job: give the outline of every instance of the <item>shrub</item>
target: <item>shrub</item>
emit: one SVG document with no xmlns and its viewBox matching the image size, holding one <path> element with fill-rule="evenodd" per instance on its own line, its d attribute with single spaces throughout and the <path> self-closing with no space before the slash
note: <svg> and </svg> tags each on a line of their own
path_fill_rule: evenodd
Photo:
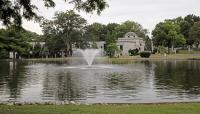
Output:
<svg viewBox="0 0 200 114">
<path fill-rule="evenodd" d="M 136 49 L 131 49 L 128 51 L 130 56 L 134 56 L 139 55 L 139 51 L 136 47 Z"/>
<path fill-rule="evenodd" d="M 140 56 L 143 58 L 149 58 L 151 54 L 151 52 L 140 52 Z"/>
<path fill-rule="evenodd" d="M 165 47 L 163 46 L 158 46 L 158 52 L 161 54 L 167 53 L 167 51 Z"/>
</svg>

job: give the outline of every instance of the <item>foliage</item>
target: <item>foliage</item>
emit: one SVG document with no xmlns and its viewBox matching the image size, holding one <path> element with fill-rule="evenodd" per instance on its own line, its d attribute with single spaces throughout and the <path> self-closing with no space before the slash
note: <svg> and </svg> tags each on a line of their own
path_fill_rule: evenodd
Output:
<svg viewBox="0 0 200 114">
<path fill-rule="evenodd" d="M 41 57 L 42 47 L 40 43 L 36 43 L 33 50 L 33 55 L 36 59 L 37 58 Z"/>
<path fill-rule="evenodd" d="M 0 59 L 5 59 L 9 57 L 9 54 L 7 50 L 5 49 L 0 49 Z"/>
<path fill-rule="evenodd" d="M 5 49 L 7 52 L 11 51 L 18 52 L 18 54 L 23 55 L 26 53 L 27 53 L 28 50 L 30 45 L 27 43 L 27 39 L 28 38 L 24 37 L 24 33 L 26 32 L 24 29 L 18 28 L 14 26 L 10 27 L 6 29 L 1 29 L 0 32 L 0 47 L 1 49 Z"/>
<path fill-rule="evenodd" d="M 93 23 L 93 24 L 86 26 L 85 38 L 89 41 L 94 41 L 92 42 L 97 41 L 105 41 L 105 36 L 107 31 L 105 31 L 106 27 L 105 29 L 106 26 L 102 24 L 98 23 Z"/>
<path fill-rule="evenodd" d="M 149 58 L 151 54 L 151 52 L 147 52 L 143 51 L 145 52 L 140 52 L 140 56 L 143 58 Z"/>
<path fill-rule="evenodd" d="M 126 21 L 116 27 L 115 29 L 117 30 L 115 30 L 117 34 L 118 39 L 119 37 L 123 37 L 125 33 L 130 32 L 134 32 L 140 37 L 141 37 L 145 38 L 147 33 L 147 31 L 148 30 L 144 29 L 143 28 L 139 23 L 132 21 Z"/>
<path fill-rule="evenodd" d="M 144 38 L 145 44 L 144 50 L 149 51 L 153 51 L 152 48 L 152 42 L 153 44 L 152 39 L 149 38 L 149 36 L 147 36 Z"/>
<path fill-rule="evenodd" d="M 191 28 L 194 24 L 196 22 L 200 21 L 200 17 L 195 15 L 189 14 L 191 15 L 188 15 L 184 17 L 180 17 L 170 20 L 180 25 L 180 32 L 184 37 L 186 40 L 186 44 L 190 46 L 192 46 L 195 42 L 195 40 L 194 39 L 190 37 L 189 32 Z"/>
<path fill-rule="evenodd" d="M 62 12 L 57 12 L 55 15 L 55 16 L 54 20 L 48 21 L 50 20 L 45 20 L 41 26 L 42 26 L 44 35 L 46 38 L 48 49 L 52 51 L 52 53 L 55 53 L 61 51 L 65 51 L 67 56 L 70 55 L 72 55 L 72 44 L 75 43 L 78 47 L 82 47 L 79 45 L 83 42 L 82 35 L 83 31 L 86 24 L 87 23 L 86 20 L 79 15 L 74 12 L 73 10 L 68 10 L 70 11 Z"/>
<path fill-rule="evenodd" d="M 130 56 L 134 56 L 139 55 L 139 51 L 136 47 L 136 49 L 131 49 L 128 51 Z"/>
<path fill-rule="evenodd" d="M 180 28 L 179 24 L 176 23 L 170 20 L 165 20 L 164 22 L 160 22 L 160 23 L 156 25 L 156 27 L 152 32 L 154 45 L 157 46 L 162 45 L 173 49 L 175 47 L 182 45 L 186 43 L 186 40 L 185 40 L 183 35 L 180 32 Z"/>
<path fill-rule="evenodd" d="M 200 43 L 200 20 L 199 22 L 195 22 L 193 26 L 191 28 L 189 32 L 189 38 L 193 40 L 196 45 L 196 47 L 198 47 Z"/>
<path fill-rule="evenodd" d="M 117 43 L 112 43 L 108 44 L 106 48 L 106 52 L 109 57 L 114 57 L 115 56 L 115 52 L 117 52 L 119 50 L 116 44 Z"/>
<path fill-rule="evenodd" d="M 95 49 L 99 48 L 97 46 L 97 43 L 96 42 L 92 42 L 91 48 Z"/>
<path fill-rule="evenodd" d="M 40 18 L 36 12 L 37 8 L 38 7 L 32 4 L 32 0 L 1 0 L 0 3 L 0 20 L 6 25 L 13 25 L 21 26 L 22 22 L 22 18 L 24 18 L 28 20 L 32 20 L 33 19 L 38 21 Z M 70 4 L 73 4 L 76 10 L 82 10 L 86 12 L 91 12 L 96 11 L 99 15 L 101 11 L 105 9 L 108 5 L 105 0 L 63 0 L 66 1 Z M 53 7 L 57 4 L 54 3 L 54 0 L 43 0 L 44 2 L 45 7 Z"/>
<path fill-rule="evenodd" d="M 106 53 L 109 57 L 114 57 L 116 51 L 118 51 L 118 48 L 116 44 L 116 34 L 114 33 L 108 33 L 106 36 L 106 45 L 105 49 Z"/>
<path fill-rule="evenodd" d="M 190 47 L 194 46 L 192 45 L 194 44 L 198 45 L 198 40 L 197 42 L 196 38 L 192 37 L 193 32 L 192 34 L 191 30 L 195 23 L 199 22 L 200 21 L 200 17 L 195 15 L 193 15 L 191 14 L 184 17 L 178 17 L 174 19 L 169 19 L 164 21 L 166 22 L 162 22 L 158 24 L 157 24 L 156 28 L 153 30 L 152 34 L 154 38 L 154 43 L 156 46 L 161 45 L 168 47 L 174 48 L 173 47 L 173 42 L 170 43 L 166 38 L 169 32 L 169 31 L 163 28 L 167 28 L 160 25 L 164 25 L 167 21 L 172 23 L 175 26 L 179 26 L 177 30 L 176 31 L 178 35 L 174 35 L 177 34 L 171 31 L 170 36 L 171 38 L 175 38 L 173 37 L 178 36 L 175 39 L 177 40 L 174 42 L 174 46 L 177 47 L 183 46 L 184 43 Z M 157 29 L 160 28 L 164 29 L 165 30 Z"/>
<path fill-rule="evenodd" d="M 155 47 L 152 52 L 152 54 L 156 54 L 158 51 L 159 50 Z"/>
<path fill-rule="evenodd" d="M 191 15 L 187 15 L 186 18 L 185 16 L 183 20 L 180 24 L 181 28 L 181 32 L 184 36 L 186 39 L 187 46 L 188 45 L 192 46 L 194 43 L 195 42 L 194 39 L 191 38 L 189 34 L 189 32 L 191 28 L 194 24 L 196 22 L 200 21 L 200 17 L 199 16 Z"/>
<path fill-rule="evenodd" d="M 42 51 L 42 56 L 48 57 L 49 53 L 49 51 L 47 47 L 43 47 L 41 53 Z"/>
<path fill-rule="evenodd" d="M 158 53 L 163 54 L 167 53 L 167 49 L 163 46 L 160 46 L 160 44 L 157 48 Z"/>
<path fill-rule="evenodd" d="M 29 53 L 30 49 L 31 51 L 31 47 L 29 43 L 30 42 L 43 41 L 43 37 L 42 36 L 37 34 L 33 32 L 28 31 L 22 28 L 14 26 L 11 26 L 5 29 L 0 29 L 0 50 L 3 49 L 8 55 L 8 52 L 13 51 L 19 53 L 17 54 L 23 57 L 28 57 Z"/>
<path fill-rule="evenodd" d="M 106 29 L 107 33 L 111 33 L 110 34 L 118 32 L 116 30 L 116 29 L 119 25 L 120 27 L 120 24 L 114 23 L 110 23 L 106 25 Z"/>
</svg>

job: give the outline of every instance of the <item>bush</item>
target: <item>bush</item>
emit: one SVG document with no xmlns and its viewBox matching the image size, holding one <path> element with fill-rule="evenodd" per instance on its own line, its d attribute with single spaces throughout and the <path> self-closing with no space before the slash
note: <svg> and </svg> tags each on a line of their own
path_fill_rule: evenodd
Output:
<svg viewBox="0 0 200 114">
<path fill-rule="evenodd" d="M 139 51 L 136 47 L 136 49 L 131 49 L 128 51 L 130 56 L 134 56 L 139 55 Z"/>
<path fill-rule="evenodd" d="M 161 54 L 167 53 L 167 51 L 165 47 L 163 46 L 158 46 L 158 52 Z"/>
<path fill-rule="evenodd" d="M 149 58 L 151 54 L 151 52 L 140 52 L 140 56 L 143 58 Z"/>
</svg>

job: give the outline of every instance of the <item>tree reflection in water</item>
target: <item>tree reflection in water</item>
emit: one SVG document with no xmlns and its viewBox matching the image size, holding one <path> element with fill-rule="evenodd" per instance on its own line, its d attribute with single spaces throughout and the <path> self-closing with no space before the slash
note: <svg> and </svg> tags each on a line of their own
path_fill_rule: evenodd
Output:
<svg viewBox="0 0 200 114">
<path fill-rule="evenodd" d="M 190 94 L 189 95 L 188 97 L 190 97 L 193 95 L 199 95 L 200 93 L 200 74 L 199 76 L 200 70 L 200 62 L 198 61 L 167 61 L 161 62 L 159 61 L 154 63 L 158 66 L 155 69 L 155 83 L 158 90 L 164 90 L 162 89 L 168 90 L 170 90 L 166 92 L 170 92 L 168 94 L 184 95 Z M 162 95 L 167 93 L 162 93 L 165 91 L 160 91 Z"/>
<path fill-rule="evenodd" d="M 1 94 L 5 95 L 3 94 L 11 95 L 8 97 L 6 97 L 10 99 L 6 99 L 4 100 L 17 101 L 17 98 L 19 98 L 21 94 L 21 89 L 22 91 L 23 87 L 26 83 L 26 78 L 27 78 L 25 74 L 26 74 L 25 71 L 26 73 L 26 68 L 24 66 L 27 64 L 23 62 L 1 62 L 0 69 L 0 86 L 1 90 L 6 90 L 4 91 L 0 91 L 0 96 Z"/>
</svg>

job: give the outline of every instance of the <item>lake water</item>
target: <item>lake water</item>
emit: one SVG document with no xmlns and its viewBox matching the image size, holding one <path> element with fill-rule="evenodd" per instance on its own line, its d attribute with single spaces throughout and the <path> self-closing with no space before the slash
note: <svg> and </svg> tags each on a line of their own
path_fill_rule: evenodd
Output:
<svg viewBox="0 0 200 114">
<path fill-rule="evenodd" d="M 68 61 L 62 62 L 35 62 L 31 61 L 25 62 L 16 62 L 14 65 L 13 62 L 0 62 L 0 102 L 47 102 L 70 101 L 81 103 L 144 103 L 167 102 L 177 102 L 200 101 L 200 61 L 174 61 L 176 60 L 170 61 L 136 61 L 129 64 L 98 64 L 94 66 L 106 66 L 92 69 L 78 66 L 75 62 L 73 65 Z"/>
</svg>

